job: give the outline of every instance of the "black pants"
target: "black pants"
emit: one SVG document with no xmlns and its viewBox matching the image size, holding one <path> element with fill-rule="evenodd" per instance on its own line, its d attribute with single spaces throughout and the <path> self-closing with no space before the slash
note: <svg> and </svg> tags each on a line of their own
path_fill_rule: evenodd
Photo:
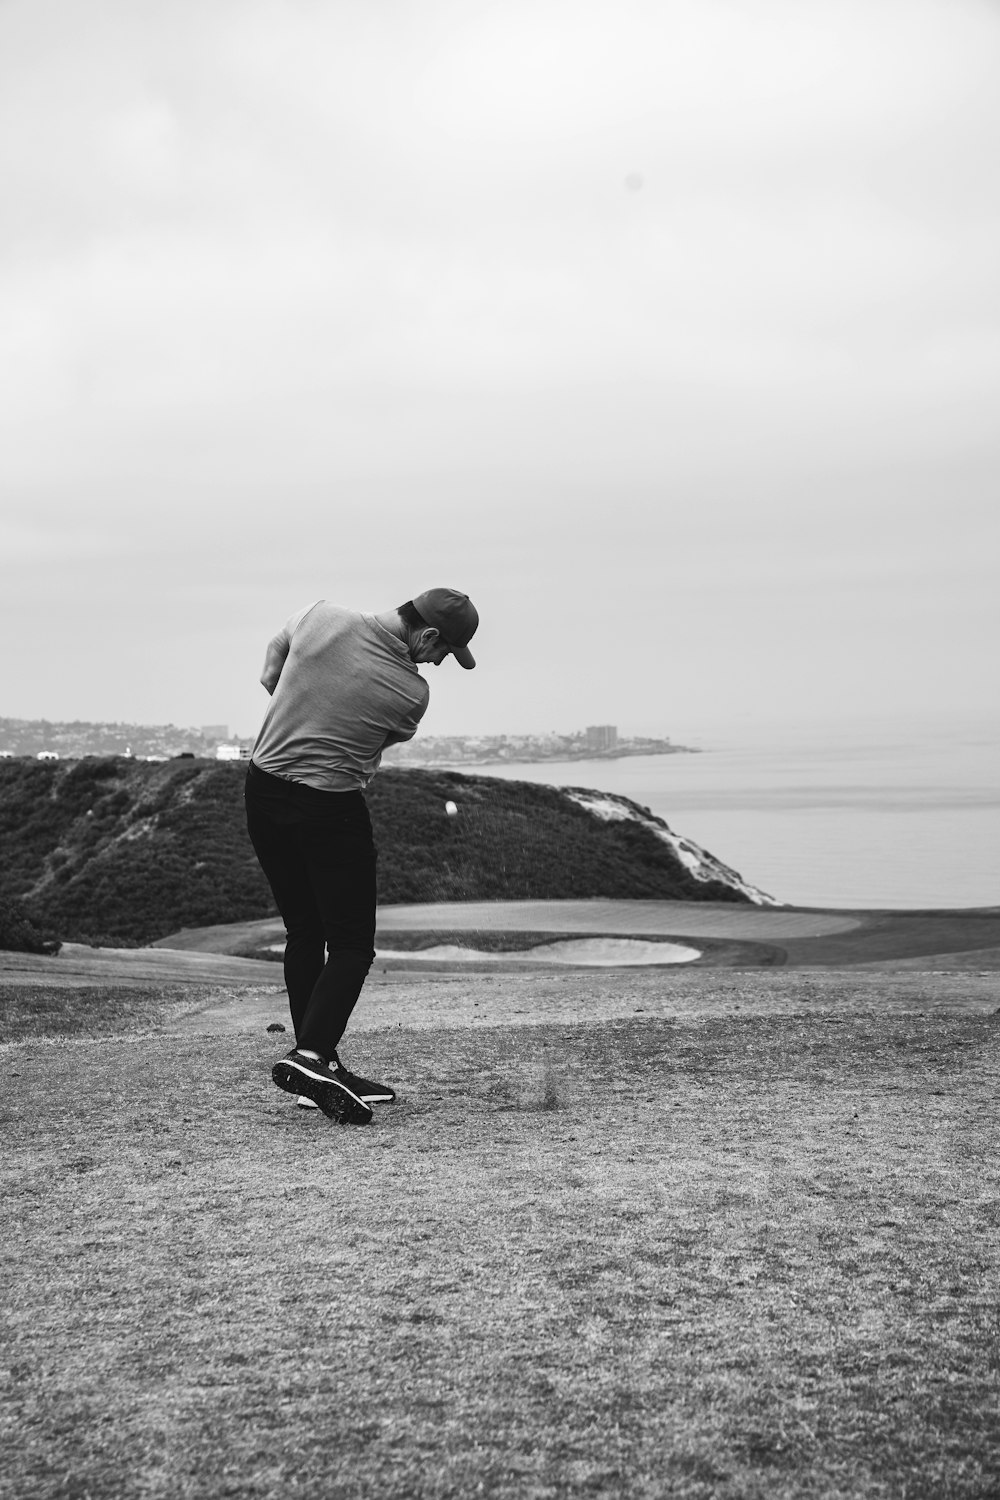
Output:
<svg viewBox="0 0 1000 1500">
<path fill-rule="evenodd" d="M 284 973 L 296 1043 L 329 1059 L 335 1053 L 373 960 L 376 911 L 376 853 L 368 810 L 362 792 L 330 793 L 265 773 L 251 763 L 246 781 L 245 796 L 249 836 L 286 927 Z"/>
</svg>

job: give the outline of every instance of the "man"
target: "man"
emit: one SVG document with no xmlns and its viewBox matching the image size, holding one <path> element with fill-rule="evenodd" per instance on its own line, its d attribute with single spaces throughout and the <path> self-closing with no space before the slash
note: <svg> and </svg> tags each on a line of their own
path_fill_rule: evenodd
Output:
<svg viewBox="0 0 1000 1500">
<path fill-rule="evenodd" d="M 272 1070 L 274 1083 L 342 1123 L 365 1124 L 372 1119 L 371 1103 L 395 1098 L 392 1089 L 354 1075 L 341 1064 L 337 1049 L 375 955 L 376 852 L 364 793 L 387 746 L 412 738 L 428 704 L 429 690 L 417 666 L 442 663 L 450 654 L 467 670 L 476 666 L 468 645 L 478 625 L 478 615 L 467 594 L 435 587 L 394 610 L 378 614 L 356 613 L 321 600 L 293 615 L 268 645 L 261 683 L 273 697 L 253 750 L 245 791 L 249 835 L 286 927 L 284 973 L 296 1045 Z"/>
</svg>

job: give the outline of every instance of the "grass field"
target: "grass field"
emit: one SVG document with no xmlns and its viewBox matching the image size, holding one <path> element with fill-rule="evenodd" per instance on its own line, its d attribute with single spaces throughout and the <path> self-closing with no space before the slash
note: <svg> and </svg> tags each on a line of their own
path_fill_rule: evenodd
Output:
<svg viewBox="0 0 1000 1500">
<path fill-rule="evenodd" d="M 782 1500 L 804 1497 L 995 1497 L 1000 1494 L 999 1195 L 995 1115 L 1000 1016 L 899 1008 L 848 1014 L 811 1003 L 788 1015 L 734 1015 L 359 1033 L 347 1061 L 395 1084 L 401 1097 L 364 1130 L 346 1130 L 299 1110 L 269 1083 L 269 1067 L 288 1041 L 265 1034 L 128 1036 L 129 993 L 56 999 L 38 1034 L 2 1047 L 6 1329 L 0 1483 L 19 1500 L 140 1496 L 529 1497 L 580 1495 Z M 189 1002 L 180 990 L 157 997 L 159 1021 Z"/>
<path fill-rule="evenodd" d="M 547 935 L 632 936 L 693 943 L 705 951 L 704 966 L 764 964 L 794 967 L 842 967 L 873 963 L 931 969 L 955 967 L 1000 970 L 1000 907 L 942 911 L 816 910 L 673 901 L 615 900 L 540 900 L 444 903 L 379 907 L 376 947 L 398 947 L 401 938 L 411 941 L 426 935 L 452 943 L 467 941 L 478 947 L 529 947 Z M 219 955 L 252 953 L 284 939 L 281 919 L 270 918 L 178 931 L 161 940 L 166 949 Z"/>
</svg>

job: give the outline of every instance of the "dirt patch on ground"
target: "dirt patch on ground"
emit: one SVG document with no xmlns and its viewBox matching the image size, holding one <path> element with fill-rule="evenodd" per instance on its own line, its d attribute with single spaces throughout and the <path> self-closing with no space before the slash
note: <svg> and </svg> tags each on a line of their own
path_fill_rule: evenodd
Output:
<svg viewBox="0 0 1000 1500">
<path fill-rule="evenodd" d="M 635 1016 L 676 1018 L 746 1012 L 778 1016 L 816 1005 L 837 1009 L 939 1009 L 985 1013 L 1000 1008 L 1000 975 L 989 968 L 941 965 L 940 972 L 895 963 L 878 969 L 764 968 L 574 969 L 525 971 L 524 963 L 498 957 L 487 970 L 456 963 L 427 973 L 401 963 L 376 962 L 350 1026 L 353 1032 L 398 1028 L 521 1026 L 559 1022 L 613 1021 Z M 146 1010 L 152 1024 L 178 1034 L 212 1035 L 262 1030 L 269 1024 L 289 1024 L 280 964 L 227 958 L 223 955 L 159 950 L 94 950 L 70 945 L 56 958 L 0 953 L 0 986 L 10 997 L 18 1036 L 31 1015 L 30 992 L 121 991 L 147 995 Z M 123 997 L 115 1012 L 127 1016 L 130 1002 Z M 61 1009 L 55 999 L 44 1004 L 54 1015 Z M 168 991 L 171 1001 L 159 1012 Z M 141 1017 L 143 1004 L 132 1007 Z"/>
<path fill-rule="evenodd" d="M 399 1028 L 473 1028 L 615 1021 L 638 1016 L 680 1019 L 714 1015 L 790 1015 L 807 1009 L 829 1009 L 840 1012 L 917 1010 L 990 1013 L 1000 1004 L 997 975 L 951 974 L 847 974 L 837 971 L 770 971 L 687 971 L 683 975 L 653 971 L 544 973 L 424 975 L 375 971 L 369 980 L 350 1025 L 349 1034 Z M 168 1021 L 168 1029 L 179 1034 L 215 1034 L 261 1030 L 271 1023 L 289 1024 L 284 992 L 255 990 L 233 993 L 227 998 Z"/>
<path fill-rule="evenodd" d="M 195 951 L 178 953 L 152 948 L 92 948 L 83 944 L 65 943 L 55 957 L 0 951 L 0 983 L 43 986 L 120 985 L 156 988 L 166 985 L 186 984 L 207 988 L 222 984 L 253 984 L 282 986 L 282 965 L 231 957 L 220 953 Z"/>
</svg>

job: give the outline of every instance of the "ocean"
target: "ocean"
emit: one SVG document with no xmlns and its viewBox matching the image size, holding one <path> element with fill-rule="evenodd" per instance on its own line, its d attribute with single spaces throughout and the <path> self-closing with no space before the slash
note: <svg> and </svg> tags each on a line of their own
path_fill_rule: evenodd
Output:
<svg viewBox="0 0 1000 1500">
<path fill-rule="evenodd" d="M 945 730 L 846 735 L 778 735 L 742 742 L 735 736 L 700 741 L 700 752 L 594 761 L 511 763 L 478 767 L 479 774 L 559 785 L 585 786 L 625 795 L 664 818 L 673 830 L 696 841 L 751 882 L 786 904 L 817 907 L 956 908 L 1000 905 L 1000 731 L 991 729 Z"/>
</svg>

